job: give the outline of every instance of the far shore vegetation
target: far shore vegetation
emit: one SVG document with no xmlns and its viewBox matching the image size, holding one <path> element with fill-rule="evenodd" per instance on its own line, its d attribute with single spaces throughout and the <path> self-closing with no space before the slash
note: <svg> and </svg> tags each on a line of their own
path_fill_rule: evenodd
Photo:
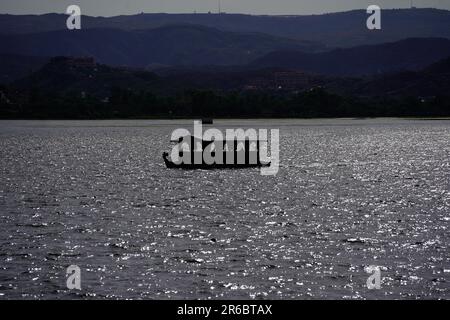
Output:
<svg viewBox="0 0 450 320">
<path fill-rule="evenodd" d="M 369 97 L 346 97 L 331 93 L 321 88 L 298 93 L 284 93 L 265 91 L 243 92 L 219 92 L 207 90 L 193 90 L 171 95 L 160 95 L 145 91 L 134 91 L 118 88 L 112 88 L 109 98 L 99 98 L 95 96 L 55 92 L 43 92 L 32 90 L 22 93 L 12 101 L 8 97 L 14 96 L 5 86 L 2 91 L 4 95 L 0 101 L 0 119 L 158 119 L 227 118 L 364 118 L 385 117 L 440 118 L 450 117 L 450 96 L 420 97 Z"/>
</svg>

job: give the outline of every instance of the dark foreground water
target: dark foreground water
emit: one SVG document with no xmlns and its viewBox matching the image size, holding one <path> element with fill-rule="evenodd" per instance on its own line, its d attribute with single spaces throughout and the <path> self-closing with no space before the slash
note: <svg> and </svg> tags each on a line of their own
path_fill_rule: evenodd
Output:
<svg viewBox="0 0 450 320">
<path fill-rule="evenodd" d="M 450 298 L 450 121 L 414 121 L 387 119 L 383 120 L 239 121 L 221 121 L 218 128 L 250 126 L 279 128 L 281 136 L 281 169 L 277 177 L 262 177 L 257 169 L 189 172 L 165 169 L 161 153 L 170 150 L 169 136 L 174 128 L 192 126 L 190 121 L 34 121 L 0 121 L 0 299 L 23 298 L 112 298 L 179 299 L 188 298 L 279 299 Z M 81 292 L 66 290 L 66 267 L 77 264 L 82 270 Z M 367 290 L 365 266 L 382 266 L 382 286 L 380 290 Z"/>
</svg>

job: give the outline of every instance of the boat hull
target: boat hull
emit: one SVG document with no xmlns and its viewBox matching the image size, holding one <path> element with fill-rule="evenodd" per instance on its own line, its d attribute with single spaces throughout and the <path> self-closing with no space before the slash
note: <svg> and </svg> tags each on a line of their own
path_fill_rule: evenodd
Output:
<svg viewBox="0 0 450 320">
<path fill-rule="evenodd" d="M 269 167 L 270 163 L 265 164 L 261 163 L 251 164 L 253 163 L 233 164 L 204 164 L 206 163 L 198 164 L 176 164 L 169 160 L 166 154 L 163 154 L 163 157 L 166 167 L 170 169 L 194 170 L 210 170 L 233 169 L 237 169 L 256 168 Z"/>
</svg>

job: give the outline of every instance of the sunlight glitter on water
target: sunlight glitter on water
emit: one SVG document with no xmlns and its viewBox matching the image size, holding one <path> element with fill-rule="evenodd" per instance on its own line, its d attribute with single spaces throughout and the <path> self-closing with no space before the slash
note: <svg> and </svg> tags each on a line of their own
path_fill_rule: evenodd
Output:
<svg viewBox="0 0 450 320">
<path fill-rule="evenodd" d="M 19 122 L 5 121 L 0 123 L 0 292 L 3 299 L 20 298 L 227 298 L 231 299 L 290 298 L 300 299 L 335 298 L 449 298 L 450 260 L 448 227 L 450 207 L 450 121 L 414 121 L 386 119 L 382 120 L 328 120 L 218 121 L 219 127 L 266 126 L 281 128 L 281 169 L 277 177 L 262 177 L 257 169 L 213 171 L 179 171 L 165 169 L 161 156 L 169 147 L 170 132 L 184 123 L 160 121 Z M 66 267 L 77 264 L 83 271 L 81 292 L 73 293 L 65 288 Z M 365 267 L 370 265 L 384 266 L 382 290 L 367 290 Z"/>
</svg>

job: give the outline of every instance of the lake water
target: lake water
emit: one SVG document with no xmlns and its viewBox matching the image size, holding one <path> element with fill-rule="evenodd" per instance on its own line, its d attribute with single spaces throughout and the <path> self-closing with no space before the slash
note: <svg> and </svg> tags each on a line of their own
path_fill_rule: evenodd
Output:
<svg viewBox="0 0 450 320">
<path fill-rule="evenodd" d="M 258 169 L 206 171 L 186 171 L 165 169 L 161 153 L 170 150 L 169 138 L 172 130 L 179 127 L 192 128 L 191 121 L 0 121 L 0 299 L 24 298 L 59 299 L 110 298 L 161 299 L 295 299 L 450 298 L 450 121 L 398 120 L 394 119 L 350 120 L 311 120 L 217 121 L 217 128 L 258 127 L 280 128 L 281 166 L 278 176 L 261 176 Z M 77 264 L 81 269 L 81 292 L 66 289 L 66 267 Z M 383 281 L 380 290 L 367 289 L 365 266 L 380 266 Z"/>
</svg>

